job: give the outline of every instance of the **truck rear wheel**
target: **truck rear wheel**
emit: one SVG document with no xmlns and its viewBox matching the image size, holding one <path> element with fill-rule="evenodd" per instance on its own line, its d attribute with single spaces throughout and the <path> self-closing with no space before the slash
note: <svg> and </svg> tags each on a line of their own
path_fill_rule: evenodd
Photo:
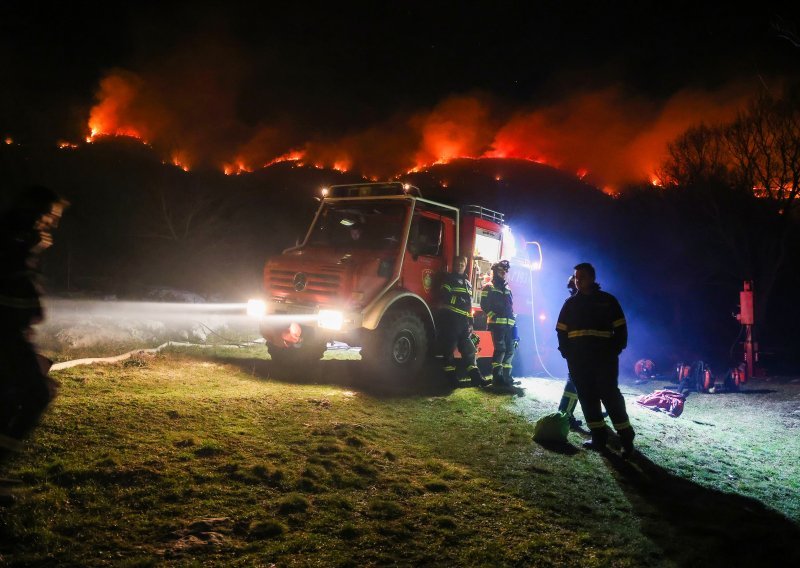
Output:
<svg viewBox="0 0 800 568">
<path fill-rule="evenodd" d="M 416 377 L 424 365 L 429 349 L 428 333 L 422 319 L 413 312 L 404 310 L 388 314 L 384 317 L 376 330 L 365 334 L 361 354 L 362 358 L 373 378 L 382 378 L 399 379 Z"/>
</svg>

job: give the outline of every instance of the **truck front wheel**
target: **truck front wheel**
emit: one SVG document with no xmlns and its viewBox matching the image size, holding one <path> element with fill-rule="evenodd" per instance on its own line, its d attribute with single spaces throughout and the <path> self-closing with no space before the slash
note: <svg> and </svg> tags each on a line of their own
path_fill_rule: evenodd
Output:
<svg viewBox="0 0 800 568">
<path fill-rule="evenodd" d="M 374 377 L 387 377 L 392 379 L 413 378 L 419 373 L 423 366 L 429 350 L 428 334 L 425 325 L 418 315 L 410 311 L 399 311 L 385 315 L 376 330 L 365 333 L 361 354 L 362 359 Z"/>
</svg>

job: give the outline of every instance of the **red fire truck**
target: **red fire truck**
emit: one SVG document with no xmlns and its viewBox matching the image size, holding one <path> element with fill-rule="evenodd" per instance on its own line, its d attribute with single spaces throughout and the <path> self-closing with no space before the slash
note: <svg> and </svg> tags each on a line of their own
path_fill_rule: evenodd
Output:
<svg viewBox="0 0 800 568">
<path fill-rule="evenodd" d="M 473 306 L 476 332 L 480 335 L 479 356 L 490 357 L 494 348 L 479 306 L 481 288 L 490 278 L 492 264 L 504 257 L 504 214 L 474 205 L 460 208 L 424 199 L 418 188 L 400 183 L 367 183 L 324 188 L 320 206 L 302 243 L 267 261 L 264 270 L 264 301 L 250 301 L 249 312 L 260 317 L 260 328 L 274 362 L 294 365 L 320 359 L 331 340 L 361 347 L 361 359 L 382 376 L 411 376 L 418 372 L 434 350 L 436 299 L 440 276 L 451 269 L 453 255 L 464 254 L 471 258 L 468 268 L 474 288 Z"/>
</svg>

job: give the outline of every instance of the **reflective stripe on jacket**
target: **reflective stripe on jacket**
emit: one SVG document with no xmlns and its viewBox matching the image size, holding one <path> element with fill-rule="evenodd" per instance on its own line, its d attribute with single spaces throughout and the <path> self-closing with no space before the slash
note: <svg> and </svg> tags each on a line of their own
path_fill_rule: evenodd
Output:
<svg viewBox="0 0 800 568">
<path fill-rule="evenodd" d="M 503 280 L 495 279 L 490 283 L 483 287 L 481 294 L 481 300 L 480 304 L 482 309 L 486 314 L 488 324 L 506 325 L 515 326 L 515 315 L 513 309 L 513 298 L 511 290 Z"/>
<path fill-rule="evenodd" d="M 451 272 L 446 274 L 440 287 L 439 296 L 440 305 L 442 308 L 471 319 L 472 317 L 472 287 L 465 275 Z"/>
<path fill-rule="evenodd" d="M 627 345 L 627 325 L 621 306 L 614 296 L 598 289 L 590 294 L 579 293 L 566 300 L 558 317 L 556 328 L 560 350 L 566 358 L 575 358 L 602 356 L 609 354 L 618 355 Z"/>
</svg>

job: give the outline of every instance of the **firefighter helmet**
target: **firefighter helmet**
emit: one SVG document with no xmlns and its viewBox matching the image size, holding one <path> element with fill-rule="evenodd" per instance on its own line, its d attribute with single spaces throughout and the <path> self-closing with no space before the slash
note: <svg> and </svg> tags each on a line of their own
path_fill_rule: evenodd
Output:
<svg viewBox="0 0 800 568">
<path fill-rule="evenodd" d="M 510 263 L 506 260 L 502 260 L 492 265 L 491 269 L 494 273 L 495 272 L 499 269 L 505 271 L 503 272 L 508 272 L 510 269 Z"/>
</svg>

